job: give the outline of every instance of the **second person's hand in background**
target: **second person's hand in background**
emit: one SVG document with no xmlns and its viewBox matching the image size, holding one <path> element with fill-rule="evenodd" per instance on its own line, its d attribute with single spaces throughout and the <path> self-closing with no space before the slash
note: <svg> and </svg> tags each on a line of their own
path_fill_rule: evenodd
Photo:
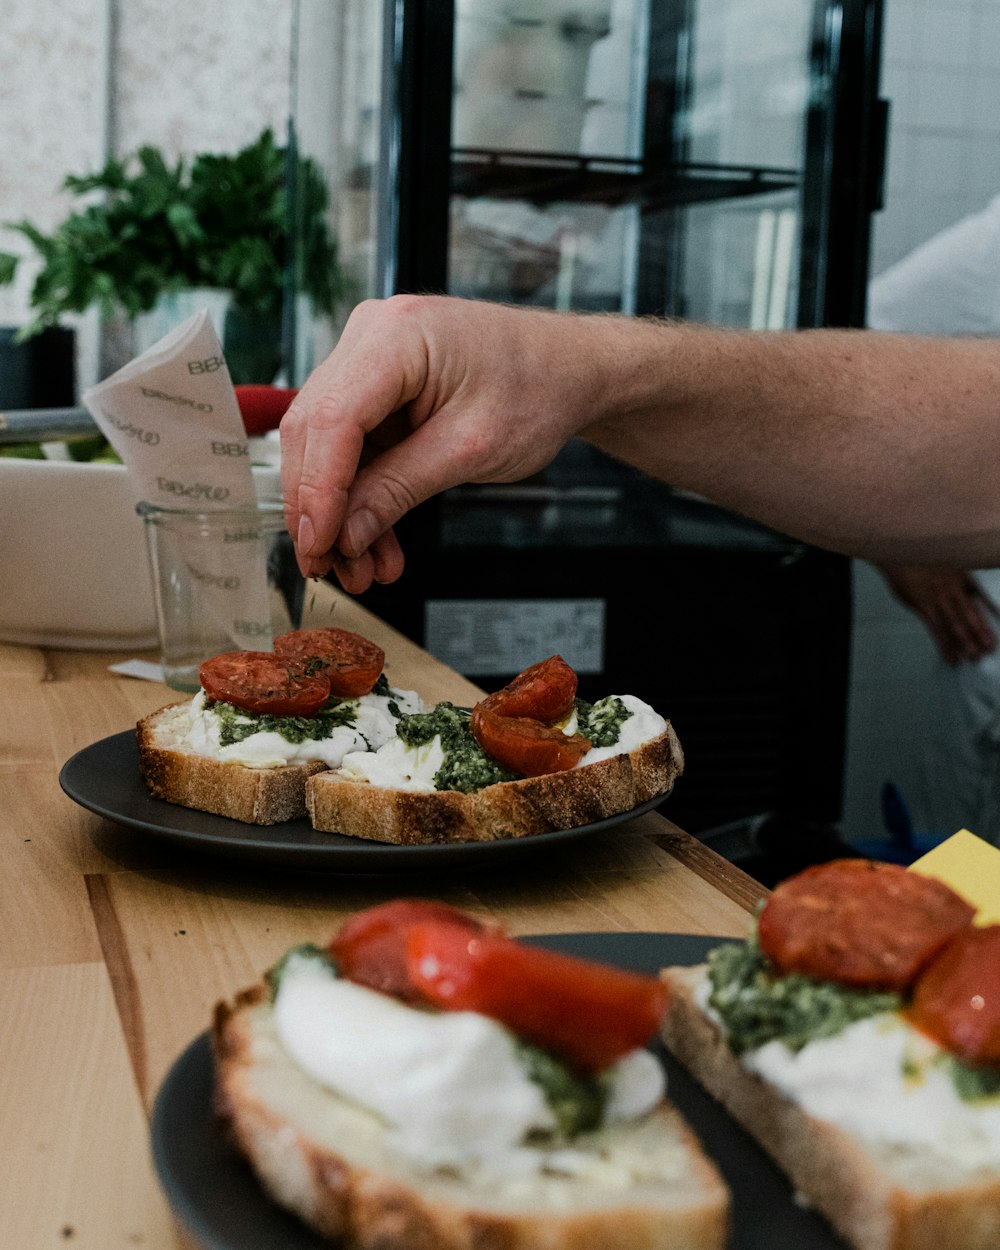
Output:
<svg viewBox="0 0 1000 1250">
<path fill-rule="evenodd" d="M 973 573 L 957 567 L 913 564 L 880 563 L 875 566 L 882 575 L 896 599 L 916 614 L 925 624 L 942 658 L 949 664 L 978 661 L 996 649 L 998 640 L 993 625 L 998 616 L 997 606 L 984 594 Z"/>
</svg>

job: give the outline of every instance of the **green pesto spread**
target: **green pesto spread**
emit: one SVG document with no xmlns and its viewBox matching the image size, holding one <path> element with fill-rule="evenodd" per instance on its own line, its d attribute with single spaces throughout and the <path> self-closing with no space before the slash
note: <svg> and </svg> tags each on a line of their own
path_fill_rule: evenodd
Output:
<svg viewBox="0 0 1000 1250">
<path fill-rule="evenodd" d="M 347 699 L 332 697 L 315 714 L 308 716 L 285 716 L 255 712 L 227 703 L 206 698 L 205 707 L 215 715 L 219 723 L 220 747 L 236 744 L 257 733 L 274 732 L 292 744 L 324 739 L 330 736 L 336 728 L 355 726 L 359 705 L 358 699 Z M 398 720 L 402 714 L 384 674 L 380 674 L 371 693 L 389 699 L 387 706 L 391 715 Z"/>
<path fill-rule="evenodd" d="M 370 693 L 380 697 L 384 697 L 388 699 L 388 708 L 393 717 L 398 720 L 403 714 L 400 709 L 398 704 L 393 696 L 395 692 L 392 690 L 384 673 L 381 673 L 377 679 Z"/>
<path fill-rule="evenodd" d="M 623 723 L 632 715 L 619 696 L 608 696 L 592 704 L 580 698 L 575 700 L 579 733 L 590 740 L 594 748 L 614 746 L 619 740 Z"/>
<path fill-rule="evenodd" d="M 440 735 L 444 759 L 434 778 L 435 789 L 472 793 L 495 783 L 519 779 L 520 774 L 506 768 L 487 754 L 472 735 L 469 712 L 444 701 L 430 711 L 401 716 L 397 728 L 398 737 L 411 749 L 427 745 Z M 619 740 L 622 723 L 632 715 L 618 696 L 611 696 L 592 704 L 580 699 L 575 700 L 579 732 L 597 746 L 612 746 Z"/>
<path fill-rule="evenodd" d="M 607 1080 L 601 1074 L 591 1077 L 579 1077 L 561 1060 L 549 1052 L 516 1037 L 516 1055 L 529 1079 L 540 1088 L 557 1122 L 557 1132 L 561 1137 L 570 1138 L 580 1132 L 596 1129 L 601 1126 L 609 1092 Z"/>
<path fill-rule="evenodd" d="M 516 779 L 519 775 L 505 768 L 485 753 L 470 731 L 470 712 L 458 709 L 449 702 L 441 702 L 431 711 L 401 716 L 397 726 L 398 737 L 411 749 L 427 745 L 440 735 L 444 759 L 434 778 L 435 789 L 471 793 L 498 782 Z"/>
<path fill-rule="evenodd" d="M 992 1100 L 1000 1102 L 1000 1068 L 970 1065 L 954 1055 L 942 1052 L 940 1060 L 948 1074 L 960 1099 L 965 1102 L 970 1103 Z"/>
<path fill-rule="evenodd" d="M 206 700 L 206 708 L 214 714 L 219 724 L 220 747 L 236 744 L 257 733 L 274 732 L 290 743 L 297 743 L 329 737 L 336 728 L 354 725 L 358 709 L 358 701 L 333 699 L 312 716 L 286 716 L 253 712 L 228 703 Z"/>
<path fill-rule="evenodd" d="M 856 1021 L 881 1013 L 902 1011 L 905 1002 L 900 994 L 886 991 L 853 989 L 799 974 L 776 975 L 761 950 L 754 931 L 744 944 L 725 944 L 711 951 L 708 957 L 711 991 L 708 1002 L 721 1018 L 730 1048 L 738 1055 L 778 1039 L 795 1052 L 811 1041 L 836 1035 Z M 956 1056 L 942 1051 L 937 1060 L 947 1072 L 960 1099 L 969 1103 L 1000 1097 L 1000 1068 L 969 1065 Z M 922 1068 L 911 1059 L 903 1058 L 902 1072 L 905 1079 L 920 1080 Z"/>
<path fill-rule="evenodd" d="M 812 1040 L 836 1035 L 853 1022 L 880 1013 L 897 1011 L 903 1003 L 899 995 L 891 992 L 856 990 L 797 974 L 775 976 L 753 933 L 746 943 L 722 945 L 710 952 L 708 960 L 711 989 L 709 1004 L 721 1017 L 730 1046 L 737 1055 L 778 1039 L 795 1052 Z"/>
</svg>

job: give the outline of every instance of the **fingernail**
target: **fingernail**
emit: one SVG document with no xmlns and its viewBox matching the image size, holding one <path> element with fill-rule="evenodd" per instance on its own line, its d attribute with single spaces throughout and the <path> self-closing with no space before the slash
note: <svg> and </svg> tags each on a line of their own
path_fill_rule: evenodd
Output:
<svg viewBox="0 0 1000 1250">
<path fill-rule="evenodd" d="M 356 557 L 362 554 L 378 536 L 379 528 L 375 517 L 369 510 L 363 508 L 351 515 L 345 522 L 343 533 L 343 540 L 339 545 L 346 554 Z"/>
<path fill-rule="evenodd" d="M 300 554 L 307 555 L 312 554 L 312 550 L 315 539 L 315 533 L 311 520 L 307 515 L 303 514 L 300 519 L 298 530 L 296 545 Z"/>
</svg>

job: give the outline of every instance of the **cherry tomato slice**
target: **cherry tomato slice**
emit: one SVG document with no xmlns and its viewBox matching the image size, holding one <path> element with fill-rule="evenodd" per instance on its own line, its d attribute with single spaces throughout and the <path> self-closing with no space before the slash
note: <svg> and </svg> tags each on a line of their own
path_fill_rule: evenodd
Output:
<svg viewBox="0 0 1000 1250">
<path fill-rule="evenodd" d="M 408 1001 L 420 1000 L 410 983 L 407 970 L 406 934 L 414 924 L 431 921 L 452 926 L 467 934 L 482 931 L 483 926 L 462 912 L 445 904 L 426 900 L 399 899 L 361 911 L 345 922 L 328 947 L 342 975 L 355 982 Z"/>
<path fill-rule="evenodd" d="M 522 1038 L 557 1054 L 582 1074 L 599 1072 L 627 1053 L 646 1044 L 659 1025 L 666 1002 L 666 987 L 656 979 L 519 943 L 497 932 L 470 933 L 453 926 L 424 922 L 409 926 L 406 941 L 408 977 L 427 1002 L 445 1010 L 472 1010 L 496 1019 Z"/>
<path fill-rule="evenodd" d="M 975 909 L 944 883 L 894 864 L 850 858 L 813 866 L 778 885 L 759 916 L 758 931 L 762 951 L 782 973 L 796 972 L 854 987 L 905 990 L 947 941 L 970 923 Z"/>
<path fill-rule="evenodd" d="M 573 707 L 578 681 L 575 672 L 560 656 L 554 655 L 527 668 L 502 689 L 487 696 L 482 705 L 494 712 L 507 717 L 526 717 L 550 723 L 565 719 Z"/>
<path fill-rule="evenodd" d="M 204 662 L 199 671 L 201 686 L 212 699 L 233 704 L 248 711 L 284 716 L 309 716 L 315 714 L 326 702 L 330 694 L 330 683 L 325 673 L 307 674 L 300 665 L 269 652 L 236 651 L 218 655 Z"/>
<path fill-rule="evenodd" d="M 302 661 L 309 668 L 324 666 L 322 670 L 329 680 L 331 693 L 339 697 L 359 697 L 370 692 L 382 671 L 384 664 L 384 652 L 372 642 L 353 632 L 333 627 L 292 631 L 277 637 L 274 642 L 275 653 Z"/>
<path fill-rule="evenodd" d="M 978 928 L 970 926 L 951 940 L 935 958 L 917 981 L 910 1013 L 913 1023 L 950 1051 L 972 1064 L 1000 1064 L 1000 925 L 994 924 Z"/>
<path fill-rule="evenodd" d="M 568 736 L 560 729 L 526 717 L 508 717 L 486 708 L 480 703 L 474 707 L 470 720 L 471 732 L 485 752 L 505 767 L 525 777 L 532 777 L 572 769 L 590 747 L 590 741 L 579 734 Z"/>
</svg>

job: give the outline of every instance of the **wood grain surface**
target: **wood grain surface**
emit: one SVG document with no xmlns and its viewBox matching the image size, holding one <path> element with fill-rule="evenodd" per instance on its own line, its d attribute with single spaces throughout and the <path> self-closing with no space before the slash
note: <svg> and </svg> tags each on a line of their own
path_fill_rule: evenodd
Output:
<svg viewBox="0 0 1000 1250">
<path fill-rule="evenodd" d="M 78 807 L 61 792 L 57 777 L 64 762 L 80 748 L 133 726 L 138 718 L 183 696 L 161 685 L 113 675 L 108 666 L 131 655 L 105 652 L 52 651 L 0 643 L 0 857 L 0 1150 L 5 1172 L 0 1191 L 0 1246 L 18 1250 L 175 1250 L 192 1246 L 171 1218 L 149 1160 L 148 1115 L 161 1080 L 184 1047 L 207 1026 L 214 1002 L 255 981 L 285 948 L 300 941 L 325 941 L 344 917 L 359 908 L 401 894 L 441 898 L 518 933 L 640 931 L 741 935 L 764 889 L 655 812 L 542 856 L 482 868 L 371 876 L 279 872 L 178 853 Z M 310 624 L 333 624 L 362 632 L 385 648 L 391 683 L 466 705 L 482 692 L 346 597 L 322 583 L 309 593 Z"/>
</svg>

